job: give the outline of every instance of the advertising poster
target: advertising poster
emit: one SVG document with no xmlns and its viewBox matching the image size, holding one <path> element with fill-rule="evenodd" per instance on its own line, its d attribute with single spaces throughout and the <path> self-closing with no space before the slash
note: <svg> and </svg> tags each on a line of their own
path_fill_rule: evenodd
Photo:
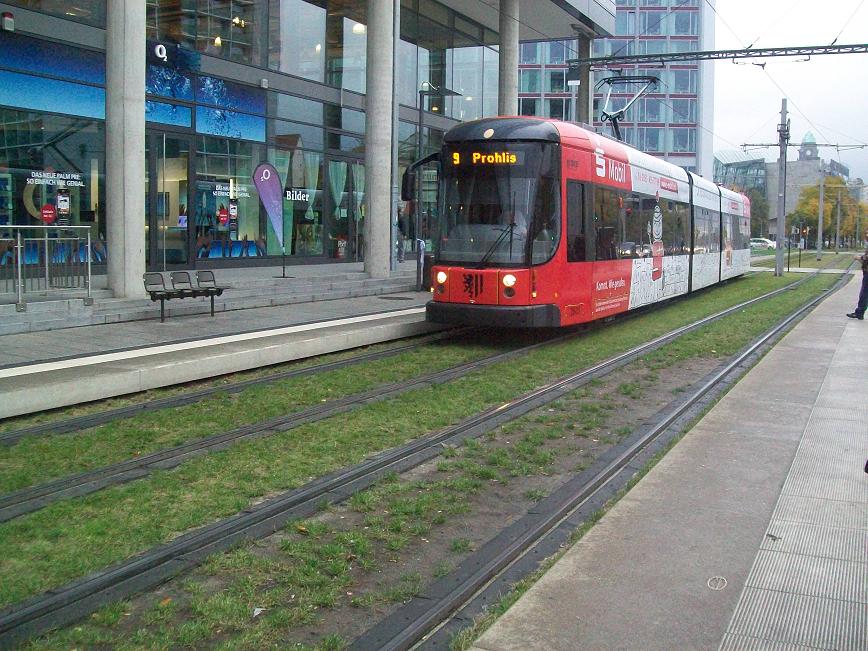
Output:
<svg viewBox="0 0 868 651">
<path fill-rule="evenodd" d="M 229 230 L 231 239 L 237 239 L 238 233 L 238 203 L 237 199 L 230 199 L 228 211 L 229 215 Z"/>
</svg>

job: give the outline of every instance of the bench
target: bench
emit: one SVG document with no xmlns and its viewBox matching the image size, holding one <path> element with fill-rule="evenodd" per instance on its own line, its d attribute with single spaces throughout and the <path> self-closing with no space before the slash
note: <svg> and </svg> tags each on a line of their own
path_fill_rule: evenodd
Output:
<svg viewBox="0 0 868 651">
<path fill-rule="evenodd" d="M 214 317 L 214 297 L 222 295 L 223 291 L 229 287 L 217 285 L 213 271 L 208 270 L 196 271 L 196 285 L 192 282 L 190 272 L 184 271 L 170 272 L 171 288 L 167 287 L 163 274 L 158 272 L 148 272 L 143 275 L 145 291 L 149 294 L 152 301 L 160 300 L 161 312 L 161 323 L 165 321 L 165 301 L 176 298 L 181 299 L 192 297 L 210 297 L 210 315 Z"/>
</svg>

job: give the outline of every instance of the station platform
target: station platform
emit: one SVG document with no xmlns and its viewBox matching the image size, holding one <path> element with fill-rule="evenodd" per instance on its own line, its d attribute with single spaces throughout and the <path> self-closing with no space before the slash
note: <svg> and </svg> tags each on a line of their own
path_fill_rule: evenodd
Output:
<svg viewBox="0 0 868 651">
<path fill-rule="evenodd" d="M 428 292 L 396 291 L 394 284 L 371 281 L 364 288 L 368 295 L 347 297 L 345 290 L 322 290 L 306 302 L 220 311 L 215 314 L 173 314 L 163 323 L 159 322 L 159 303 L 152 319 L 99 324 L 54 330 L 0 335 L 0 419 L 24 414 L 171 385 L 435 331 L 442 328 L 426 322 L 424 305 L 431 298 Z M 406 288 L 410 270 L 407 266 L 401 286 Z M 321 264 L 316 272 L 327 276 L 330 270 Z"/>
<path fill-rule="evenodd" d="M 646 649 L 771 649 L 793 651 L 812 649 L 868 650 L 868 474 L 864 474 L 868 444 L 868 322 L 845 318 L 857 301 L 860 276 L 822 303 L 755 366 L 669 453 L 493 625 L 475 642 L 474 651 Z"/>
</svg>

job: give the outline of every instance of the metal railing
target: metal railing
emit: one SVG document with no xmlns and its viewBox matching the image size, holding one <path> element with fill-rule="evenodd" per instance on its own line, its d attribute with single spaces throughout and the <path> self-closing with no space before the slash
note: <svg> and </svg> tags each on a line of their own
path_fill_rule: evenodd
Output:
<svg viewBox="0 0 868 651">
<path fill-rule="evenodd" d="M 27 226 L 7 225 L 0 230 L 0 291 L 14 295 L 17 311 L 26 311 L 28 295 L 49 296 L 53 294 L 76 297 L 74 290 L 84 290 L 83 299 L 86 305 L 92 304 L 92 262 L 94 257 L 90 226 Z"/>
</svg>

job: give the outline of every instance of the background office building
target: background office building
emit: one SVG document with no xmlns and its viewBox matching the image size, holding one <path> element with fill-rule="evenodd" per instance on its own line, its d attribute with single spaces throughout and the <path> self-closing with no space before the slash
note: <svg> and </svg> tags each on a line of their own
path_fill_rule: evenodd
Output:
<svg viewBox="0 0 868 651">
<path fill-rule="evenodd" d="M 624 140 L 634 147 L 711 178 L 713 170 L 712 138 L 713 124 L 713 68 L 711 62 L 677 64 L 630 66 L 595 70 L 592 81 L 615 75 L 654 75 L 662 80 L 657 90 L 638 100 L 627 113 L 621 127 Z M 703 0 L 618 0 L 614 36 L 592 40 L 592 56 L 651 54 L 714 49 L 714 16 L 710 2 Z M 574 96 L 566 82 L 567 60 L 579 58 L 580 44 L 577 40 L 545 41 L 521 43 L 519 67 L 519 112 L 524 115 L 535 115 L 569 120 L 573 115 Z M 614 88 L 609 111 L 623 108 L 638 87 Z M 610 135 L 610 127 L 600 121 L 600 110 L 604 108 L 604 91 L 594 93 L 592 112 L 594 126 Z"/>
<path fill-rule="evenodd" d="M 728 188 L 746 193 L 754 189 L 763 195 L 768 204 L 768 217 L 767 230 L 760 235 L 776 239 L 778 232 L 778 218 L 779 164 L 778 160 L 768 161 L 756 152 L 745 152 L 738 150 L 723 150 L 715 153 L 714 170 L 714 181 Z M 805 188 L 817 188 L 823 178 L 836 175 L 849 184 L 849 167 L 833 159 L 825 161 L 821 158 L 815 136 L 808 131 L 801 142 L 796 160 L 788 160 L 786 164 L 786 198 L 784 214 L 791 215 L 796 209 Z"/>
<path fill-rule="evenodd" d="M 566 37 L 577 22 L 595 34 L 610 34 L 616 18 L 612 0 L 503 0 L 499 3 L 474 0 L 198 0 L 5 0 L 0 9 L 14 19 L 14 30 L 0 30 L 0 240 L 8 239 L 14 226 L 40 224 L 45 205 L 66 205 L 65 223 L 91 227 L 93 261 L 106 267 L 109 283 L 119 297 L 139 294 L 144 270 L 262 264 L 284 255 L 290 264 L 365 259 L 366 270 L 375 276 L 388 275 L 391 245 L 393 92 L 397 107 L 397 172 L 418 156 L 438 148 L 444 132 L 459 121 L 499 114 L 515 114 L 519 39 L 542 33 Z M 280 183 L 277 198 L 261 196 L 264 179 L 252 176 L 261 163 L 271 163 Z M 402 206 L 403 226 L 413 238 L 412 206 Z M 425 205 L 420 213 L 429 216 L 436 206 Z"/>
</svg>

